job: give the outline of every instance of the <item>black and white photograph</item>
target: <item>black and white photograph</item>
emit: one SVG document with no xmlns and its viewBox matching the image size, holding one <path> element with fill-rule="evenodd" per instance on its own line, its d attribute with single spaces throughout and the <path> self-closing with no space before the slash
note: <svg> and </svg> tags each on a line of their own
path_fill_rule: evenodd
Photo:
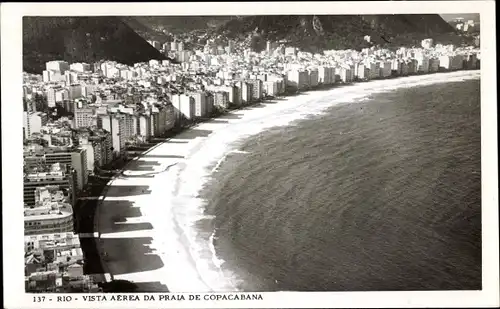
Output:
<svg viewBox="0 0 500 309">
<path fill-rule="evenodd" d="M 361 300 L 375 292 L 396 293 L 389 306 L 421 306 L 432 300 L 423 295 L 405 303 L 402 293 L 444 292 L 450 304 L 498 306 L 498 174 L 497 170 L 495 18 L 493 1 L 380 1 L 372 10 L 354 8 L 365 2 L 316 2 L 310 9 L 307 2 L 273 3 L 249 3 L 175 3 L 124 4 L 82 3 L 80 11 L 68 3 L 39 5 L 39 11 L 24 4 L 8 25 L 6 5 L 2 4 L 2 81 L 2 94 L 7 88 L 13 97 L 2 96 L 2 151 L 3 189 L 4 237 L 20 251 L 4 246 L 4 255 L 19 265 L 24 260 L 24 277 L 19 266 L 7 273 L 23 306 L 44 308 L 151 307 L 221 306 L 278 307 L 277 297 L 289 293 L 302 303 L 282 300 L 287 308 L 349 306 L 348 302 L 314 304 L 314 291 L 347 297 L 344 292 L 357 292 L 354 306 L 385 306 Z M 18 46 L 15 63 L 7 74 L 5 50 Z M 9 308 L 20 308 L 12 294 Z M 461 294 L 475 293 L 459 304 Z M 446 307 L 444 299 L 434 303 Z"/>
</svg>

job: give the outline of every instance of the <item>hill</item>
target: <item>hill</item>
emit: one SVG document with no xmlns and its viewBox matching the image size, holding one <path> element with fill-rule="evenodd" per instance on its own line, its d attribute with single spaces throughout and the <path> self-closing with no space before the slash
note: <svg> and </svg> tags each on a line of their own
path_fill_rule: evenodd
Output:
<svg viewBox="0 0 500 309">
<path fill-rule="evenodd" d="M 344 49 L 348 48 L 357 49 L 367 47 L 373 44 L 388 47 L 415 45 L 419 45 L 421 40 L 430 37 L 435 38 L 437 42 L 458 44 L 462 40 L 454 29 L 437 14 L 413 15 L 402 14 L 400 15 L 326 15 L 248 16 L 231 20 L 220 27 L 219 33 L 229 38 L 239 38 L 252 37 L 252 47 L 258 50 L 264 48 L 266 40 L 285 41 L 289 44 L 313 52 L 325 49 Z M 371 44 L 364 40 L 364 35 L 369 35 L 371 39 Z"/>
<path fill-rule="evenodd" d="M 125 18 L 124 21 L 128 23 L 130 22 L 130 26 L 137 30 L 134 25 L 140 24 L 156 32 L 160 33 L 164 30 L 174 34 L 180 34 L 192 31 L 201 30 L 214 29 L 221 25 L 225 24 L 226 22 L 235 18 L 235 16 L 131 16 Z"/>
<path fill-rule="evenodd" d="M 23 17 L 23 69 L 27 72 L 40 74 L 44 70 L 46 62 L 53 60 L 64 60 L 70 62 L 85 62 L 90 63 L 102 60 L 111 60 L 130 65 L 139 62 L 148 61 L 152 59 L 164 60 L 168 58 L 153 47 L 118 17 Z"/>
</svg>

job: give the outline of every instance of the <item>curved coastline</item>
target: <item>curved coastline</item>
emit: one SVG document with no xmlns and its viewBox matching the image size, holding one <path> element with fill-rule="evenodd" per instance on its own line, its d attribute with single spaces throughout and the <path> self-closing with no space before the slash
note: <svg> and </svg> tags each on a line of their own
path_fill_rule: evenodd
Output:
<svg viewBox="0 0 500 309">
<path fill-rule="evenodd" d="M 204 215 L 204 201 L 198 194 L 218 166 L 229 152 L 237 150 L 235 142 L 273 127 L 290 125 L 293 121 L 319 114 L 334 104 L 354 102 L 375 93 L 386 92 L 394 89 L 478 78 L 481 71 L 473 70 L 405 77 L 357 83 L 344 87 L 307 92 L 278 101 L 263 102 L 264 108 L 249 106 L 199 124 L 151 148 L 127 164 L 120 175 L 115 177 L 109 182 L 100 198 L 96 226 L 101 239 L 102 248 L 110 257 L 105 266 L 115 279 L 124 279 L 139 283 L 155 283 L 159 290 L 169 290 L 173 292 L 235 291 L 237 278 L 229 278 L 233 274 L 222 272 L 220 266 L 224 263 L 213 254 L 213 234 L 204 232 L 196 226 L 203 225 L 210 226 L 211 218 Z"/>
</svg>

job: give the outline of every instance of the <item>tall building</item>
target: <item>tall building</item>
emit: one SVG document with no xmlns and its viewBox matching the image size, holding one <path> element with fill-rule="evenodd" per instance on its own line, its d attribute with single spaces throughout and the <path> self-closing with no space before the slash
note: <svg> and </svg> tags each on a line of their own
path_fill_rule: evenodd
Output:
<svg viewBox="0 0 500 309">
<path fill-rule="evenodd" d="M 90 135 L 87 131 L 78 135 L 78 141 L 79 147 L 85 150 L 86 154 L 86 168 L 88 172 L 92 172 L 94 170 L 95 166 L 95 151 L 93 143 L 90 140 Z"/>
<path fill-rule="evenodd" d="M 345 67 L 340 67 L 336 68 L 336 75 L 338 75 L 341 82 L 348 83 L 352 81 L 352 77 L 351 70 Z M 380 66 L 378 63 L 378 70 L 380 70 Z"/>
<path fill-rule="evenodd" d="M 47 103 L 48 107 L 55 107 L 56 105 L 56 92 L 60 89 L 62 89 L 59 87 L 49 87 L 46 92 L 47 96 Z"/>
<path fill-rule="evenodd" d="M 194 116 L 197 117 L 207 117 L 208 115 L 207 110 L 206 93 L 204 92 L 199 91 L 192 94 L 190 95 L 193 97 L 195 104 L 195 109 Z"/>
<path fill-rule="evenodd" d="M 292 70 L 288 72 L 287 77 L 287 86 L 300 90 L 301 90 L 309 86 L 309 75 L 308 71 L 298 70 Z"/>
<path fill-rule="evenodd" d="M 258 79 L 251 79 L 246 81 L 252 85 L 252 95 L 251 93 L 252 100 L 256 100 L 257 101 L 263 98 L 263 84 L 262 80 Z"/>
<path fill-rule="evenodd" d="M 62 102 L 66 100 L 69 100 L 69 93 L 68 89 L 62 88 L 63 89 L 58 89 L 55 93 L 55 99 L 56 105 L 58 102 Z"/>
<path fill-rule="evenodd" d="M 92 143 L 94 152 L 94 167 L 96 164 L 100 167 L 105 165 L 111 162 L 113 158 L 112 147 L 111 134 L 103 130 L 94 130 L 93 135 L 89 136 L 89 141 Z"/>
<path fill-rule="evenodd" d="M 151 125 L 151 114 L 149 113 L 142 113 L 136 117 L 138 117 L 138 134 L 143 142 L 146 142 L 150 140 L 151 136 L 151 130 L 152 132 Z"/>
<path fill-rule="evenodd" d="M 310 87 L 314 87 L 318 86 L 319 81 L 319 77 L 318 70 L 316 69 L 310 69 L 308 70 L 309 74 L 309 85 Z"/>
<path fill-rule="evenodd" d="M 211 116 L 214 110 L 214 98 L 213 94 L 209 93 L 208 92 L 206 97 L 207 109 L 207 114 Z"/>
<path fill-rule="evenodd" d="M 64 80 L 67 86 L 68 85 L 73 84 L 77 82 L 78 80 L 78 74 L 77 72 L 67 71 L 64 74 Z"/>
<path fill-rule="evenodd" d="M 444 55 L 439 57 L 439 67 L 440 69 L 444 69 L 446 70 L 451 69 L 451 56 L 447 55 Z"/>
<path fill-rule="evenodd" d="M 125 150 L 125 144 L 134 134 L 135 129 L 133 116 L 129 114 L 119 112 L 117 113 L 111 113 L 103 115 L 99 115 L 98 127 L 110 132 L 111 138 L 113 155 L 116 157 Z"/>
<path fill-rule="evenodd" d="M 33 133 L 39 133 L 42 127 L 46 125 L 48 120 L 48 118 L 47 114 L 40 112 L 23 112 L 23 128 L 25 129 L 26 137 L 30 137 Z"/>
<path fill-rule="evenodd" d="M 85 148 L 75 148 L 71 153 L 71 158 L 72 162 L 71 164 L 73 168 L 76 172 L 77 180 L 77 185 L 78 191 L 81 191 L 88 181 L 87 152 Z M 91 156 L 93 157 L 93 152 L 91 152 Z"/>
<path fill-rule="evenodd" d="M 74 231 L 73 218 L 73 213 L 71 205 L 59 202 L 47 202 L 45 205 L 33 208 L 24 208 L 24 231 L 25 235 L 36 235 L 57 233 L 72 232 Z"/>
<path fill-rule="evenodd" d="M 379 74 L 382 78 L 386 78 L 392 75 L 392 63 L 389 61 L 381 61 L 380 64 L 380 74 Z"/>
<path fill-rule="evenodd" d="M 82 97 L 82 86 L 78 84 L 72 84 L 67 87 L 68 89 L 68 99 L 71 101 Z"/>
<path fill-rule="evenodd" d="M 172 94 L 171 96 L 170 94 L 170 99 L 174 108 L 174 113 L 176 124 L 179 124 L 181 119 L 181 114 L 182 116 L 180 109 L 181 111 L 180 102 L 180 95 L 178 94 Z"/>
<path fill-rule="evenodd" d="M 185 118 L 186 119 L 190 120 L 194 118 L 195 116 L 195 103 L 194 98 L 189 95 L 185 94 L 181 94 L 180 97 L 180 112 Z"/>
<path fill-rule="evenodd" d="M 320 84 L 327 85 L 332 84 L 334 81 L 334 69 L 331 67 L 320 66 L 319 68 L 318 66 L 318 81 Z"/>
<path fill-rule="evenodd" d="M 89 64 L 85 63 L 74 63 L 70 65 L 70 70 L 83 73 L 91 70 L 91 66 Z"/>
<path fill-rule="evenodd" d="M 435 58 L 430 58 L 429 61 L 429 72 L 437 72 L 439 69 L 439 59 Z"/>
<path fill-rule="evenodd" d="M 77 196 L 73 193 L 74 187 L 76 190 L 76 173 L 72 170 L 68 172 L 57 168 L 53 168 L 49 171 L 45 172 L 40 172 L 26 173 L 24 177 L 23 188 L 23 200 L 25 205 L 29 207 L 35 206 L 36 202 L 35 194 L 36 188 L 40 187 L 51 186 L 57 186 L 64 190 L 70 191 L 73 197 Z"/>
<path fill-rule="evenodd" d="M 369 74 L 368 79 L 375 79 L 379 77 L 380 75 L 380 63 L 376 61 L 372 61 L 368 60 L 365 63 L 366 66 L 369 70 Z M 336 74 L 338 74 L 337 72 Z"/>
<path fill-rule="evenodd" d="M 95 124 L 93 123 L 95 122 L 94 117 L 95 112 L 93 108 L 78 108 L 74 110 L 75 127 L 77 128 L 81 128 L 90 127 Z"/>
<path fill-rule="evenodd" d="M 234 85 L 235 93 L 235 97 L 234 104 L 237 106 L 241 106 L 243 103 L 243 91 L 242 86 L 243 88 L 243 82 L 241 81 L 235 81 L 231 83 Z"/>
<path fill-rule="evenodd" d="M 429 72 L 429 57 L 421 53 L 419 54 L 417 54 L 415 58 L 417 61 L 417 68 L 418 72 L 427 73 Z"/>
<path fill-rule="evenodd" d="M 264 93 L 268 96 L 274 97 L 275 96 L 278 94 L 278 86 L 277 82 L 273 81 L 267 81 L 263 83 L 264 89 Z"/>
<path fill-rule="evenodd" d="M 242 104 L 245 105 L 251 104 L 252 100 L 253 88 L 253 84 L 248 82 L 249 81 L 243 81 L 241 85 L 242 100 Z"/>
<path fill-rule="evenodd" d="M 236 95 L 237 91 L 236 87 L 232 85 L 226 85 L 219 87 L 220 91 L 223 91 L 228 93 L 228 103 L 231 104 L 235 104 Z"/>
<path fill-rule="evenodd" d="M 46 63 L 46 70 L 49 71 L 55 71 L 60 73 L 63 74 L 67 71 L 70 70 L 70 66 L 69 66 L 68 62 L 62 61 L 51 61 Z"/>
<path fill-rule="evenodd" d="M 227 109 L 229 106 L 229 93 L 224 91 L 219 91 L 215 93 L 214 94 L 214 105 L 223 108 Z"/>
<path fill-rule="evenodd" d="M 44 147 L 45 155 L 45 163 L 49 165 L 58 164 L 58 163 L 72 168 L 76 172 L 77 184 L 76 188 L 79 192 L 88 181 L 87 162 L 86 153 L 84 149 L 72 147 Z"/>
</svg>

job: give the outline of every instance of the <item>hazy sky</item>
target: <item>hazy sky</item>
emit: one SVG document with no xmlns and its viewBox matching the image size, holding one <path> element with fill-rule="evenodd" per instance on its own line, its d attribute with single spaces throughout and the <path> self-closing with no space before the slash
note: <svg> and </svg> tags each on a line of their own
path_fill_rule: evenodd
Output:
<svg viewBox="0 0 500 309">
<path fill-rule="evenodd" d="M 466 13 L 462 14 L 440 14 L 442 18 L 446 21 L 452 20 L 452 19 L 456 18 L 461 17 L 467 20 L 471 19 L 478 22 L 479 20 L 479 14 L 475 13 Z"/>
</svg>

